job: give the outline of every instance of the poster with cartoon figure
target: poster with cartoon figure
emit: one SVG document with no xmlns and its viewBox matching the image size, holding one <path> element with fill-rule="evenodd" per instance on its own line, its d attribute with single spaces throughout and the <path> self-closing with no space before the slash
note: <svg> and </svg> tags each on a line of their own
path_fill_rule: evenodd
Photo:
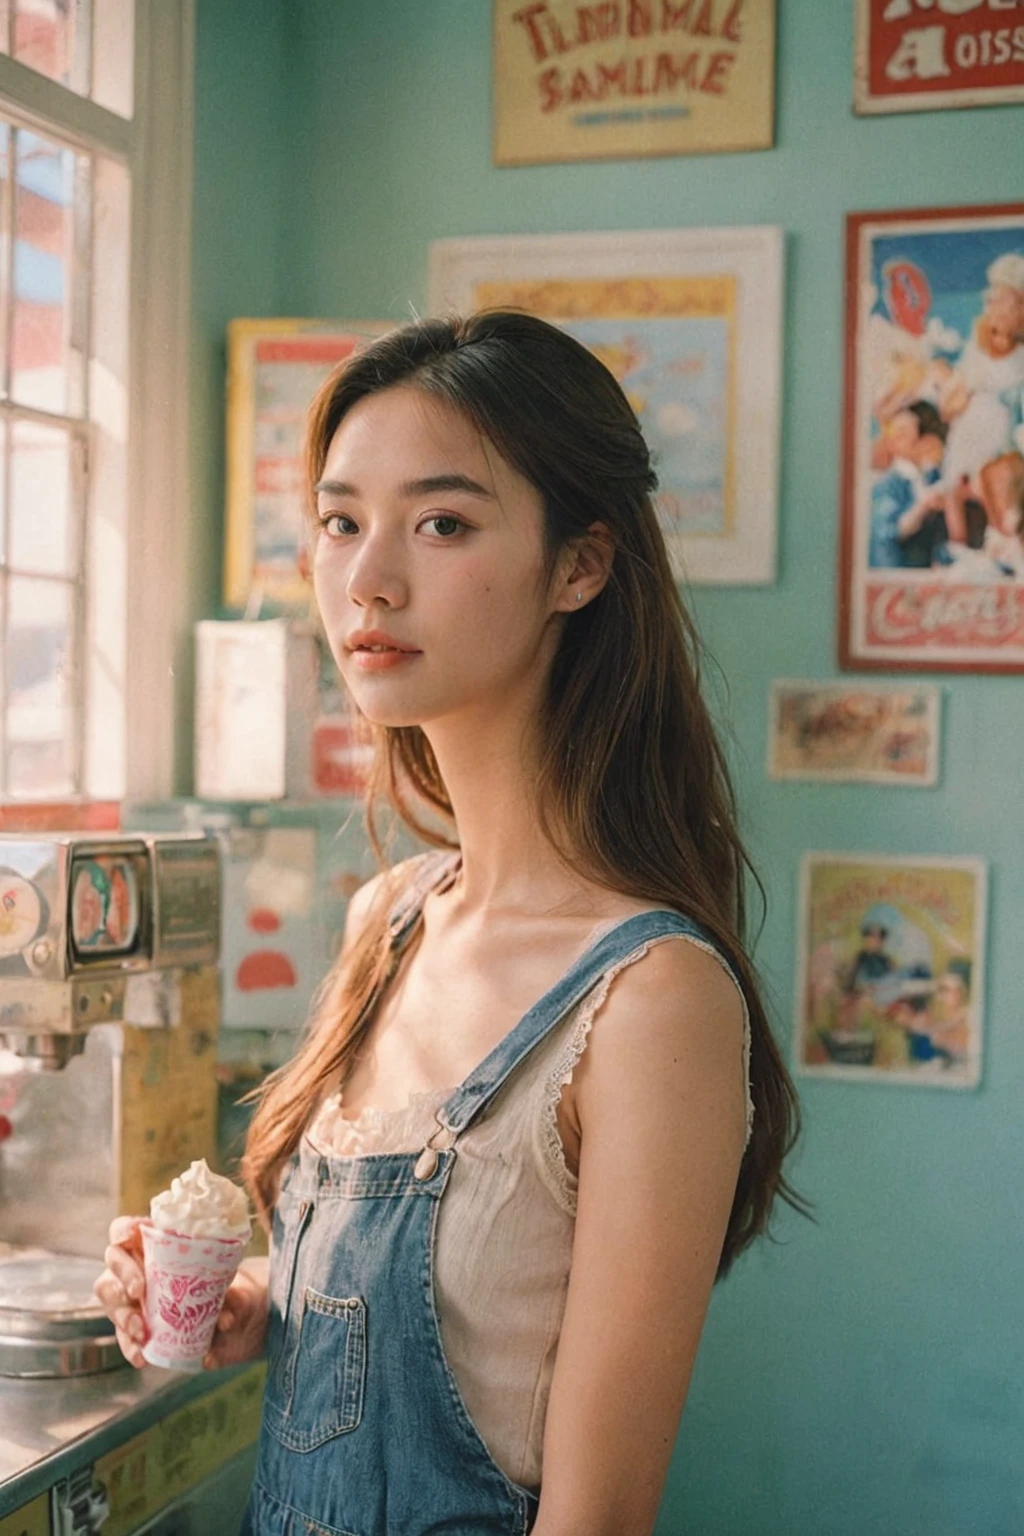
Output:
<svg viewBox="0 0 1024 1536">
<path fill-rule="evenodd" d="M 775 580 L 780 391 L 783 239 L 775 226 L 747 227 L 440 240 L 430 248 L 430 309 L 435 315 L 493 307 L 524 310 L 560 325 L 596 355 L 618 381 L 638 417 L 658 476 L 655 507 L 677 579 L 700 584 L 762 584 Z"/>
<path fill-rule="evenodd" d="M 1024 204 L 995 208 L 850 215 L 847 228 L 847 358 L 844 445 L 840 659 L 845 668 L 1010 672 L 1024 670 Z"/>
<path fill-rule="evenodd" d="M 802 1073 L 835 1078 L 956 1088 L 975 1088 L 980 1081 L 985 937 L 986 870 L 983 862 L 968 858 L 809 853 L 802 862 L 794 1044 L 795 1066 Z"/>
</svg>

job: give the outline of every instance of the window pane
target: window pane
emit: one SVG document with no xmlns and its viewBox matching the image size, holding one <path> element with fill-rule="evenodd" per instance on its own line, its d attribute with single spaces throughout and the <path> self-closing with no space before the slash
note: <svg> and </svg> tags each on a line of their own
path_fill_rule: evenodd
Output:
<svg viewBox="0 0 1024 1536">
<path fill-rule="evenodd" d="M 98 104 L 126 118 L 132 118 L 134 103 L 133 81 L 135 0 L 93 0 L 92 50 L 93 54 L 92 99 Z"/>
<path fill-rule="evenodd" d="M 7 700 L 8 794 L 39 800 L 74 793 L 74 730 L 72 674 L 72 587 L 62 583 L 13 577 L 8 581 Z"/>
<path fill-rule="evenodd" d="M 76 255 L 85 250 L 87 230 L 87 162 L 73 152 L 23 129 L 16 133 L 13 281 L 14 310 L 12 331 L 11 392 L 16 401 L 56 413 L 82 412 L 85 311 L 81 301 L 82 283 Z"/>
<path fill-rule="evenodd" d="M 76 575 L 77 549 L 73 511 L 80 499 L 72 478 L 72 438 L 67 430 L 32 421 L 14 420 L 11 424 L 11 526 L 10 563 L 14 570 L 68 576 Z"/>
<path fill-rule="evenodd" d="M 21 63 L 81 94 L 88 93 L 88 0 L 14 0 L 14 57 Z"/>
</svg>

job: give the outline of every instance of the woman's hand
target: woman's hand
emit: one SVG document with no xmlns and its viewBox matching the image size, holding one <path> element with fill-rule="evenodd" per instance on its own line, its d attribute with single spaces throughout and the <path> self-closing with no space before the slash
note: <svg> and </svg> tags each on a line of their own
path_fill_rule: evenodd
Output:
<svg viewBox="0 0 1024 1536">
<path fill-rule="evenodd" d="M 243 1262 L 228 1290 L 217 1323 L 213 1342 L 203 1362 L 208 1370 L 241 1363 L 258 1357 L 263 1352 L 268 1316 L 268 1259 L 256 1258 Z"/>
<path fill-rule="evenodd" d="M 104 1260 L 107 1267 L 94 1283 L 93 1291 L 115 1326 L 117 1342 L 128 1363 L 139 1369 L 146 1365 L 141 1349 L 148 1335 L 143 1310 L 145 1287 L 139 1217 L 118 1217 L 111 1224 Z M 263 1351 L 268 1312 L 267 1259 L 257 1258 L 243 1262 L 226 1294 L 212 1344 L 203 1362 L 206 1368 L 215 1369 L 257 1358 Z"/>
<path fill-rule="evenodd" d="M 146 1364 L 141 1351 L 147 1332 L 142 1307 L 145 1290 L 139 1217 L 116 1217 L 109 1228 L 109 1243 L 104 1255 L 105 1268 L 94 1284 L 94 1293 L 108 1316 L 115 1324 L 117 1342 L 127 1361 L 138 1369 Z"/>
</svg>

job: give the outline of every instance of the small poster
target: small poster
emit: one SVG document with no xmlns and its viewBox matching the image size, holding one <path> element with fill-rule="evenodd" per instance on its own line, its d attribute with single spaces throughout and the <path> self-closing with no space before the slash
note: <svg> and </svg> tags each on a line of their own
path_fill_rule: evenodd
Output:
<svg viewBox="0 0 1024 1536">
<path fill-rule="evenodd" d="M 319 794 L 358 798 L 365 793 L 373 759 L 373 748 L 352 711 L 318 715 L 314 725 L 312 736 L 312 768 L 313 789 Z"/>
<path fill-rule="evenodd" d="M 986 871 L 978 859 L 864 854 L 809 853 L 802 863 L 795 1031 L 795 1066 L 804 1073 L 835 1078 L 970 1089 L 980 1082 L 985 938 Z"/>
<path fill-rule="evenodd" d="M 1024 203 L 999 207 L 853 214 L 847 222 L 847 336 L 844 444 L 840 660 L 853 669 L 1007 672 L 1024 670 Z"/>
<path fill-rule="evenodd" d="M 223 1027 L 228 1028 L 299 1029 L 305 1020 L 311 995 L 324 970 L 324 912 L 317 886 L 317 831 L 311 826 L 233 827 L 222 834 L 222 923 Z"/>
<path fill-rule="evenodd" d="M 855 109 L 860 115 L 1024 102 L 1024 14 L 1017 0 L 857 0 L 856 19 Z"/>
<path fill-rule="evenodd" d="M 854 781 L 927 787 L 937 782 L 939 753 L 939 690 L 932 686 L 853 685 L 777 679 L 770 687 L 768 774 L 771 779 Z"/>
<path fill-rule="evenodd" d="M 774 581 L 781 386 L 783 237 L 775 226 L 467 239 L 435 242 L 431 247 L 430 306 L 434 314 L 489 308 L 522 309 L 558 324 L 591 350 L 616 378 L 639 419 L 660 484 L 654 502 L 677 580 L 697 583 L 756 584 Z"/>
<path fill-rule="evenodd" d="M 227 500 L 224 573 L 224 605 L 258 619 L 263 608 L 307 612 L 311 592 L 304 572 L 304 470 L 302 455 L 307 411 L 319 387 L 334 367 L 355 354 L 370 340 L 393 327 L 384 322 L 277 319 L 235 319 L 228 324 L 227 443 Z"/>
<path fill-rule="evenodd" d="M 494 160 L 499 166 L 771 148 L 774 138 L 775 0 L 613 0 L 609 3 L 581 5 L 567 0 L 494 0 Z"/>
</svg>

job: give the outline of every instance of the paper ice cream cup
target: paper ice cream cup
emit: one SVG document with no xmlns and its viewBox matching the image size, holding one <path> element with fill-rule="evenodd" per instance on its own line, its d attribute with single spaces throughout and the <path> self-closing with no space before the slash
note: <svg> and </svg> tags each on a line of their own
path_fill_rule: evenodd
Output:
<svg viewBox="0 0 1024 1536">
<path fill-rule="evenodd" d="M 223 1299 L 235 1273 L 248 1239 L 246 1235 L 231 1238 L 199 1237 L 163 1230 L 147 1219 L 140 1222 L 146 1287 L 143 1310 L 148 1336 L 141 1355 L 150 1364 L 176 1370 L 198 1372 L 203 1368 L 203 1359 L 212 1342 Z"/>
</svg>

